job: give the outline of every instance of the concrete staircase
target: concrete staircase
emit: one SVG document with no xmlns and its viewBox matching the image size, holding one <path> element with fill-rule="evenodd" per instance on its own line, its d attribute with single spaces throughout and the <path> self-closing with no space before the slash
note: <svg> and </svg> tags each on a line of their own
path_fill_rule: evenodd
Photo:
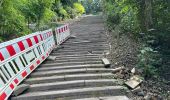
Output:
<svg viewBox="0 0 170 100">
<path fill-rule="evenodd" d="M 30 75 L 23 83 L 30 84 L 30 88 L 22 94 L 16 97 L 11 97 L 10 100 L 129 100 L 125 95 L 124 88 L 123 86 L 119 86 L 116 84 L 116 80 L 113 79 L 113 75 L 111 73 L 111 69 L 107 68 L 107 70 L 102 63 L 101 58 L 103 56 L 103 52 L 109 50 L 109 47 L 107 43 L 107 39 L 104 33 L 103 24 L 101 18 L 96 16 L 94 17 L 87 17 L 81 20 L 78 24 L 71 26 L 72 32 L 73 34 L 79 32 L 79 34 L 76 34 L 77 38 L 71 38 L 62 45 L 62 49 L 55 50 L 50 54 L 57 57 L 56 61 L 51 61 L 47 60 Z M 93 25 L 89 23 L 94 22 Z M 85 31 L 86 28 L 89 31 Z M 81 26 L 81 28 L 78 27 Z"/>
</svg>

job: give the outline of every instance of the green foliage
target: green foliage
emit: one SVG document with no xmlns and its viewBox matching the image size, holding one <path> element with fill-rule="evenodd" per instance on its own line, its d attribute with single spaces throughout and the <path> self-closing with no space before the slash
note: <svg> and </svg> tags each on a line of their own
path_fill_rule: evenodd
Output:
<svg viewBox="0 0 170 100">
<path fill-rule="evenodd" d="M 31 31 L 35 31 L 40 29 L 41 27 L 49 25 L 50 27 L 50 23 L 53 21 L 60 21 L 69 18 L 74 18 L 78 15 L 84 13 L 84 8 L 81 4 L 77 3 L 80 1 L 78 0 L 1 0 L 0 3 L 0 42 L 21 36 L 31 33 Z M 73 4 L 76 3 L 75 5 Z M 75 8 L 72 7 L 74 6 Z"/>
<path fill-rule="evenodd" d="M 157 69 L 158 66 L 155 65 L 158 65 L 159 61 L 158 63 L 159 59 L 157 58 L 158 56 L 157 51 L 155 51 L 151 48 L 149 47 L 145 47 L 141 50 L 140 51 L 140 52 L 138 56 L 139 60 L 137 66 L 142 69 L 143 69 L 144 73 L 143 73 L 145 78 L 151 78 L 149 77 L 154 76 L 158 74 Z"/>
<path fill-rule="evenodd" d="M 110 30 L 116 30 L 118 26 L 119 32 L 123 33 L 127 33 L 131 36 L 132 36 L 141 42 L 144 46 L 141 47 L 141 50 L 138 57 L 139 57 L 139 62 L 137 66 L 143 68 L 145 72 L 145 76 L 150 76 L 154 74 L 156 74 L 156 72 L 161 72 L 164 66 L 168 66 L 169 61 L 170 57 L 170 44 L 169 46 L 170 40 L 170 10 L 170 1 L 168 0 L 103 0 L 103 9 L 104 15 L 106 19 L 107 24 Z M 144 36 L 141 36 L 140 33 L 144 34 Z M 156 50 L 157 52 L 154 51 Z"/>
<path fill-rule="evenodd" d="M 3 1 L 0 7 L 0 36 L 1 38 L 2 36 L 1 41 L 4 41 L 6 39 L 10 39 L 9 36 L 14 35 L 18 36 L 17 32 L 18 33 L 19 32 L 28 31 L 25 23 L 25 18 L 20 12 L 15 5 L 17 5 L 17 3 L 13 1 L 9 0 L 3 0 Z"/>
<path fill-rule="evenodd" d="M 110 0 L 110 1 L 108 0 L 108 2 L 104 2 L 104 12 L 106 16 L 107 21 L 106 19 L 108 25 L 110 29 L 114 29 L 117 26 L 119 26 L 121 30 L 119 30 L 123 33 L 124 32 L 129 32 L 134 33 L 139 32 L 140 28 L 139 30 L 139 25 L 137 19 L 137 15 L 136 17 L 137 11 L 131 7 L 133 6 L 131 4 L 130 6 L 127 2 L 127 0 L 118 0 L 120 1 L 116 0 L 114 1 Z"/>
<path fill-rule="evenodd" d="M 68 18 L 69 16 L 67 12 L 64 8 L 60 8 L 59 11 L 59 16 L 60 16 L 64 19 Z"/>
<path fill-rule="evenodd" d="M 87 14 L 94 13 L 94 14 L 102 11 L 102 0 L 83 0 L 82 3 L 85 8 L 86 11 L 85 11 Z"/>
<path fill-rule="evenodd" d="M 74 3 L 73 5 L 75 10 L 76 10 L 78 14 L 83 14 L 85 12 L 85 8 L 79 3 Z"/>
<path fill-rule="evenodd" d="M 65 8 L 68 13 L 70 18 L 75 18 L 77 16 L 76 9 L 72 8 L 68 6 Z"/>
</svg>

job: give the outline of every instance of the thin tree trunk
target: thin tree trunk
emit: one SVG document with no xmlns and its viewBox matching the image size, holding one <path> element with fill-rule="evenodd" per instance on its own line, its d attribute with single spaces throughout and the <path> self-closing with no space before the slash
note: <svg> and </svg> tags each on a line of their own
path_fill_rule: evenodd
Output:
<svg viewBox="0 0 170 100">
<path fill-rule="evenodd" d="M 146 30 L 148 30 L 152 28 L 153 27 L 153 23 L 152 12 L 152 0 L 145 0 L 145 22 Z"/>
<path fill-rule="evenodd" d="M 146 32 L 145 23 L 145 15 L 144 11 L 145 7 L 145 2 L 146 1 L 142 0 L 139 2 L 138 11 L 139 9 L 138 14 L 138 18 L 140 26 L 142 32 Z"/>
</svg>

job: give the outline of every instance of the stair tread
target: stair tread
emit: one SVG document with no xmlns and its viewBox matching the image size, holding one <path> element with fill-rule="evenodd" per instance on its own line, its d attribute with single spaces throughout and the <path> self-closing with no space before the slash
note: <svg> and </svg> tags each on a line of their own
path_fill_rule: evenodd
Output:
<svg viewBox="0 0 170 100">
<path fill-rule="evenodd" d="M 31 97 L 43 96 L 52 95 L 63 94 L 78 93 L 82 92 L 95 91 L 108 90 L 108 91 L 111 90 L 109 91 L 119 89 L 123 89 L 123 87 L 121 86 L 105 86 L 103 87 L 94 87 L 80 88 L 74 89 L 62 90 L 56 91 L 58 90 L 54 91 L 43 91 L 33 92 L 29 93 L 31 92 L 24 94 L 23 94 L 17 97 L 13 97 L 15 98 L 26 97 L 28 97 L 26 98 Z"/>
<path fill-rule="evenodd" d="M 104 97 L 98 97 L 90 98 L 76 99 L 74 100 L 130 100 L 125 96 L 106 96 Z"/>
<path fill-rule="evenodd" d="M 94 79 L 92 80 L 80 80 L 66 81 L 58 82 L 46 83 L 34 84 L 30 85 L 30 88 L 36 87 L 40 87 L 54 85 L 61 85 L 66 84 L 67 85 L 71 84 L 82 83 L 87 84 L 85 83 L 90 83 L 97 82 L 95 83 L 99 82 L 97 83 L 108 82 L 113 82 L 116 80 L 110 79 Z"/>
<path fill-rule="evenodd" d="M 82 65 L 72 65 L 60 66 L 56 66 L 42 67 L 41 66 L 36 70 L 44 70 L 57 69 L 63 69 L 76 68 L 82 68 L 86 67 L 84 68 L 89 67 L 104 67 L 104 65 L 102 64 L 86 64 Z"/>
<path fill-rule="evenodd" d="M 103 77 L 101 76 L 113 75 L 110 73 L 103 73 L 91 74 L 87 73 L 89 74 L 79 74 L 65 75 L 59 75 L 49 76 L 43 77 L 33 78 L 29 78 L 24 81 L 30 81 L 39 80 L 43 80 L 52 79 L 61 78 L 65 79 L 69 77 L 75 77 L 73 78 L 80 77 L 86 77 L 95 76 L 99 76 Z"/>
<path fill-rule="evenodd" d="M 83 69 L 79 68 L 77 69 L 70 69 L 56 70 L 45 71 L 37 72 L 32 73 L 31 76 L 41 75 L 45 75 L 58 74 L 63 74 L 76 73 L 76 72 L 81 73 L 86 73 L 87 71 L 87 73 L 91 71 L 98 71 L 96 72 L 101 71 L 106 71 L 111 72 L 111 69 L 101 68 L 81 68 Z"/>
</svg>

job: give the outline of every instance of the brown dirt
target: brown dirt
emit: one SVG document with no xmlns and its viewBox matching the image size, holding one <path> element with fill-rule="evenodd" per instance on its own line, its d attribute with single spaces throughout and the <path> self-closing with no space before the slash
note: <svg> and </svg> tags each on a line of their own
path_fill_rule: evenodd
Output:
<svg viewBox="0 0 170 100">
<path fill-rule="evenodd" d="M 114 68 L 122 66 L 125 66 L 126 69 L 123 71 L 119 72 L 115 74 L 115 78 L 119 79 L 123 79 L 125 81 L 131 77 L 132 76 L 131 72 L 130 72 L 132 68 L 136 67 L 137 63 L 137 57 L 140 45 L 140 43 L 127 33 L 128 34 L 117 34 L 120 32 L 116 31 L 109 31 L 106 27 L 106 32 L 108 36 L 108 43 L 109 41 L 111 48 L 111 52 L 109 56 L 108 54 L 108 57 L 111 61 L 113 66 L 112 67 Z M 170 100 L 170 84 L 168 83 L 162 82 L 162 79 L 152 78 L 153 79 L 144 80 L 141 85 L 140 85 L 143 92 L 144 92 L 144 96 L 138 96 L 137 94 L 133 93 L 129 90 L 128 92 L 127 90 L 127 96 L 133 100 Z M 151 98 L 150 99 L 146 99 L 147 96 Z M 137 73 L 140 75 L 142 75 L 142 73 Z"/>
</svg>

